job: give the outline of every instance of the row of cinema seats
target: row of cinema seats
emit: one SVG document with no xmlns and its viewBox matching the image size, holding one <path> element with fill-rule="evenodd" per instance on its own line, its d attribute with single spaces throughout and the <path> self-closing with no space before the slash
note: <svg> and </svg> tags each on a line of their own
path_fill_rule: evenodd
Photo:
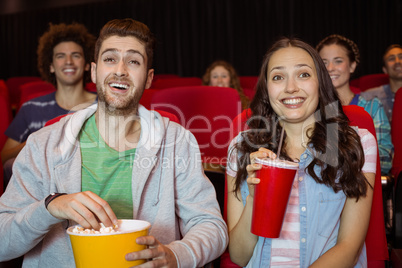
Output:
<svg viewBox="0 0 402 268">
<path fill-rule="evenodd" d="M 227 147 L 235 131 L 231 126 L 232 121 L 241 111 L 240 101 L 236 91 L 228 88 L 220 88 L 201 86 L 201 80 L 197 78 L 186 79 L 175 75 L 157 75 L 150 89 L 145 90 L 143 97 L 140 102 L 147 108 L 166 112 L 175 115 L 179 123 L 190 130 L 195 136 L 200 146 L 203 161 L 206 168 L 206 173 L 214 185 L 217 192 L 217 196 L 223 212 L 224 203 L 225 189 L 224 169 L 226 162 Z M 252 76 L 241 79 L 243 88 L 250 88 L 252 93 L 257 80 L 257 76 Z M 385 257 L 382 246 L 383 244 L 383 235 L 382 231 L 384 228 L 380 226 L 378 229 L 379 237 L 377 243 L 380 248 L 378 252 L 383 255 L 384 260 L 388 258 L 388 253 Z M 96 91 L 95 85 L 91 84 L 86 88 L 92 91 Z M 377 191 L 375 200 L 381 200 L 381 191 Z M 232 264 L 223 261 L 221 267 L 231 267 Z M 378 218 L 382 219 L 383 210 L 377 211 Z M 21 100 L 14 101 L 14 107 L 19 107 Z M 39 95 L 46 92 L 35 92 Z M 383 267 L 371 265 L 368 267 Z M 175 83 L 171 80 L 181 81 Z M 1 135 L 5 134 L 2 130 Z M 364 78 L 362 77 L 359 82 Z"/>
</svg>

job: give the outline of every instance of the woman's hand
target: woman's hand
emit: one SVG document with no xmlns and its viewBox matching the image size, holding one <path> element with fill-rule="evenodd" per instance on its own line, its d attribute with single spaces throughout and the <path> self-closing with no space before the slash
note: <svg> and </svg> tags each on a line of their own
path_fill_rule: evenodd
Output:
<svg viewBox="0 0 402 268">
<path fill-rule="evenodd" d="M 252 164 L 247 165 L 246 170 L 247 168 L 248 176 L 247 181 L 249 189 L 249 196 L 253 198 L 254 196 L 254 186 L 260 182 L 260 179 L 255 177 L 256 173 L 256 171 L 261 169 L 262 165 L 255 162 L 256 157 L 257 158 L 267 158 L 275 159 L 277 155 L 270 150 L 265 148 L 259 148 L 259 150 L 250 154 L 250 163 Z"/>
</svg>

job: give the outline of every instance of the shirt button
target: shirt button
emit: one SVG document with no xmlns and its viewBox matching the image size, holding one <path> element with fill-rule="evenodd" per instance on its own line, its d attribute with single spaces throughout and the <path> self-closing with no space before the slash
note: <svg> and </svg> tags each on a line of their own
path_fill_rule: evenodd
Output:
<svg viewBox="0 0 402 268">
<path fill-rule="evenodd" d="M 299 181 L 303 181 L 303 177 L 299 177 Z"/>
<path fill-rule="evenodd" d="M 303 206 L 301 209 L 304 213 L 306 211 L 306 207 Z"/>
<path fill-rule="evenodd" d="M 304 159 L 308 158 L 307 157 L 306 153 L 305 155 L 304 153 L 302 157 L 304 158 L 302 159 Z"/>
<path fill-rule="evenodd" d="M 305 237 L 304 239 L 303 237 L 301 240 L 302 243 L 305 243 L 306 241 Z"/>
</svg>

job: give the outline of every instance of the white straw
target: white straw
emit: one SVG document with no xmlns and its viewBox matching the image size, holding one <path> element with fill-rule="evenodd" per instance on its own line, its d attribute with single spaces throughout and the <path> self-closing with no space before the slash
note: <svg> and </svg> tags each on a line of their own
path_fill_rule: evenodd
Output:
<svg viewBox="0 0 402 268">
<path fill-rule="evenodd" d="M 279 159 L 282 145 L 284 133 L 284 126 L 282 126 L 282 129 L 280 138 L 277 154 L 277 158 L 275 159 Z"/>
</svg>

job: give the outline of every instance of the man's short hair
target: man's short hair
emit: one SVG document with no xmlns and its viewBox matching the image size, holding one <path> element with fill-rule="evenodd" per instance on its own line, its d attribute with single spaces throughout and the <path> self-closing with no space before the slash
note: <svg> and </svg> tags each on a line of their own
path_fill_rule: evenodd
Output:
<svg viewBox="0 0 402 268">
<path fill-rule="evenodd" d="M 140 22 L 130 18 L 126 18 L 124 19 L 115 19 L 110 21 L 105 24 L 101 30 L 97 41 L 95 47 L 95 63 L 98 59 L 101 46 L 104 40 L 112 36 L 127 37 L 133 37 L 137 38 L 143 45 L 144 43 L 148 61 L 147 64 L 147 69 L 151 69 L 153 60 L 155 45 L 155 38 L 153 34 L 148 27 L 144 24 Z"/>
</svg>

